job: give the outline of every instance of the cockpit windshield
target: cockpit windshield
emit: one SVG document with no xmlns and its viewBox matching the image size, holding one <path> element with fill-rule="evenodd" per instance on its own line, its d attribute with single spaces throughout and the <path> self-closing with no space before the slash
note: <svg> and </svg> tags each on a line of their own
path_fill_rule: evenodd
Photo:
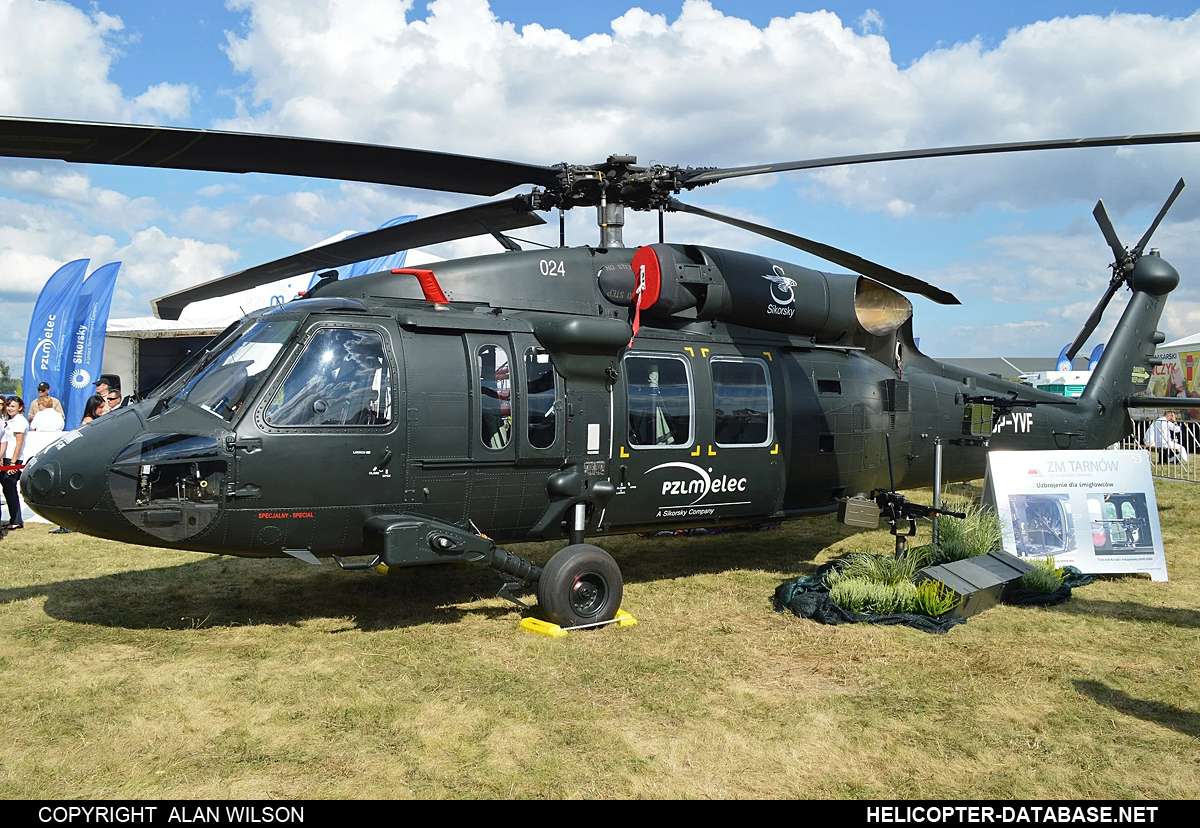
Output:
<svg viewBox="0 0 1200 828">
<path fill-rule="evenodd" d="M 226 420 L 231 420 L 240 407 L 250 400 L 265 377 L 267 371 L 296 329 L 298 321 L 271 320 L 254 323 L 236 338 L 224 343 L 221 349 L 208 355 L 198 371 L 185 385 L 179 395 L 189 403 L 200 407 Z"/>
</svg>

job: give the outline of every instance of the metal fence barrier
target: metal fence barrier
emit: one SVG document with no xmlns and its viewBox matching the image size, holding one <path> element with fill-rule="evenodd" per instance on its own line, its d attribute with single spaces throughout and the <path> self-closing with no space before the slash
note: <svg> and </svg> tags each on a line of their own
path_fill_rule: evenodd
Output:
<svg viewBox="0 0 1200 828">
<path fill-rule="evenodd" d="M 1180 446 L 1163 448 L 1148 447 L 1145 443 L 1146 434 L 1154 424 L 1154 420 L 1133 422 L 1134 434 L 1113 448 L 1138 450 L 1146 449 L 1150 454 L 1153 477 L 1190 482 L 1197 482 L 1200 478 L 1198 471 L 1200 464 L 1196 457 L 1197 448 L 1200 447 L 1200 423 L 1189 421 L 1178 423 L 1182 427 L 1178 441 Z"/>
</svg>

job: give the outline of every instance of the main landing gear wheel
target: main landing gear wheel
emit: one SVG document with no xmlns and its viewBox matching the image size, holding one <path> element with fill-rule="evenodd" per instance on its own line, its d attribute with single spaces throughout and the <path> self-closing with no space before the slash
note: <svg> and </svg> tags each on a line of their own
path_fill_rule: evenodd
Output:
<svg viewBox="0 0 1200 828">
<path fill-rule="evenodd" d="M 563 627 L 571 627 L 613 620 L 620 607 L 623 595 L 623 580 L 617 563 L 605 550 L 591 544 L 576 544 L 564 548 L 552 556 L 544 568 L 537 585 L 537 597 L 540 611 L 546 620 Z"/>
</svg>

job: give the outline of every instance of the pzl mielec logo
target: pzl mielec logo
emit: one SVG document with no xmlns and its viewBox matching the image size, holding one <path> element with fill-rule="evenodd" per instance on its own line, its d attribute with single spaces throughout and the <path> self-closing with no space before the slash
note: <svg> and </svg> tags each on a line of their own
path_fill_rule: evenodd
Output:
<svg viewBox="0 0 1200 828">
<path fill-rule="evenodd" d="M 738 478 L 719 475 L 715 478 L 711 477 L 712 468 L 705 469 L 689 463 L 674 461 L 661 464 L 648 470 L 647 474 L 664 469 L 680 469 L 682 473 L 673 479 L 662 481 L 661 495 L 696 496 L 689 503 L 683 504 L 689 506 L 697 504 L 711 493 L 722 493 L 745 492 L 747 484 L 747 477 Z"/>
<path fill-rule="evenodd" d="M 798 284 L 796 280 L 786 276 L 782 267 L 778 265 L 773 265 L 771 274 L 763 274 L 762 278 L 771 283 L 769 288 L 770 300 L 767 309 L 768 314 L 790 317 L 794 314 L 795 288 Z"/>
</svg>

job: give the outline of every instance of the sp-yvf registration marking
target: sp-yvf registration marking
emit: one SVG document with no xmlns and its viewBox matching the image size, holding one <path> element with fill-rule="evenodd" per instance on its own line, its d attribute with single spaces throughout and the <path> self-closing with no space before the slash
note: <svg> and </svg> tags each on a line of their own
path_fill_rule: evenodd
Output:
<svg viewBox="0 0 1200 828">
<path fill-rule="evenodd" d="M 992 429 L 992 433 L 1001 433 L 1005 428 L 1010 427 L 1014 433 L 1031 433 L 1034 419 L 1034 412 L 1016 412 L 999 417 Z"/>
</svg>

